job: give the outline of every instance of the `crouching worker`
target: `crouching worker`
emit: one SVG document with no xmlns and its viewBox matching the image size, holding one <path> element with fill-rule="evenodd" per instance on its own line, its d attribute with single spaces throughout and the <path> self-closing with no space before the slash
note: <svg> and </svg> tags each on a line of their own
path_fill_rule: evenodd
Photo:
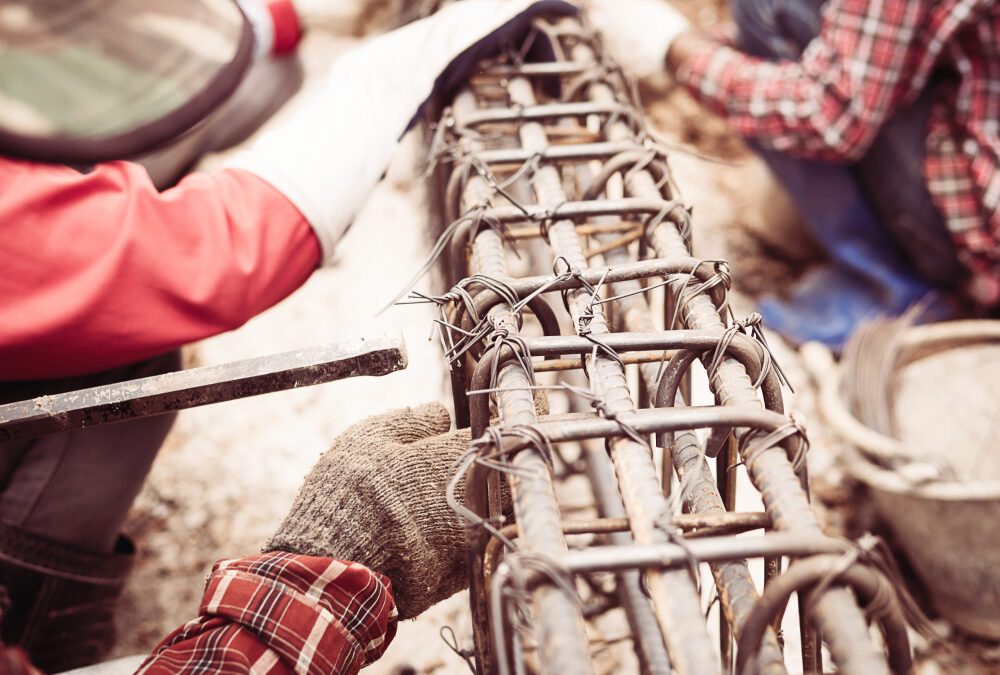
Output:
<svg viewBox="0 0 1000 675">
<path fill-rule="evenodd" d="M 789 193 L 828 261 L 803 277 L 783 298 L 764 297 L 758 306 L 766 325 L 796 344 L 817 339 L 838 350 L 859 322 L 876 314 L 897 315 L 935 288 L 940 302 L 930 307 L 926 319 L 948 318 L 966 302 L 985 314 L 998 312 L 1000 302 L 1000 89 L 996 85 L 1000 59 L 1000 4 L 993 0 L 742 0 L 731 2 L 736 31 L 732 40 L 691 30 L 686 19 L 665 0 L 591 0 L 611 46 L 641 74 L 666 70 L 707 108 L 723 117 L 757 151 Z"/>
</svg>

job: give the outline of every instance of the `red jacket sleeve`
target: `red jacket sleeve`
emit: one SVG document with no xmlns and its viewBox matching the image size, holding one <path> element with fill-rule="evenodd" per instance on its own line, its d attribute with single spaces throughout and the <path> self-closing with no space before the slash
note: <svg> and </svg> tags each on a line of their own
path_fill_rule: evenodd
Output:
<svg viewBox="0 0 1000 675">
<path fill-rule="evenodd" d="M 126 162 L 105 162 L 86 175 L 65 167 L 0 158 L 0 380 L 47 378 L 83 374 L 130 363 L 236 327 L 288 295 L 306 280 L 319 261 L 319 244 L 302 215 L 281 193 L 251 174 L 237 170 L 189 175 L 174 188 L 158 193 L 142 166 Z"/>
<path fill-rule="evenodd" d="M 198 672 L 252 673 L 334 673 L 350 675 L 380 657 L 396 632 L 397 616 L 388 579 L 359 564 L 278 551 L 216 563 L 204 593 L 198 616 L 164 639 L 137 672 L 143 675 L 162 675 Z"/>
</svg>

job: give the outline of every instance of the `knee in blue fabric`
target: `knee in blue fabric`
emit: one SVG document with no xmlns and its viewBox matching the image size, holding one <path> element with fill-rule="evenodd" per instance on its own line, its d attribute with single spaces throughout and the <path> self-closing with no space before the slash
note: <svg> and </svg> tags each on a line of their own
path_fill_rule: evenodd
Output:
<svg viewBox="0 0 1000 675">
<path fill-rule="evenodd" d="M 796 345 L 816 339 L 837 352 L 860 321 L 881 315 L 892 316 L 901 313 L 932 290 L 932 286 L 917 273 L 901 253 L 898 247 L 862 201 L 857 201 L 826 210 L 809 223 L 812 232 L 827 254 L 828 262 L 806 274 L 783 299 L 772 297 L 761 299 L 758 308 L 765 320 L 765 325 Z"/>
<path fill-rule="evenodd" d="M 783 299 L 767 298 L 759 305 L 766 325 L 796 344 L 811 340 L 821 341 L 836 350 L 861 319 L 879 314 L 892 315 L 902 312 L 932 289 L 905 256 L 899 244 L 878 219 L 865 197 L 856 178 L 848 167 L 794 158 L 750 143 L 766 162 L 775 176 L 787 189 L 815 240 L 825 252 L 828 262 L 826 266 L 807 275 Z"/>
<path fill-rule="evenodd" d="M 799 280 L 786 298 L 771 296 L 760 299 L 757 308 L 764 319 L 764 327 L 776 332 L 792 344 L 798 346 L 809 341 L 820 341 L 837 354 L 861 321 L 879 316 L 896 316 L 923 299 L 933 289 L 926 282 L 914 276 L 895 276 L 888 285 L 865 277 L 846 267 L 832 263 L 815 268 Z M 878 273 L 884 280 L 892 275 L 881 269 Z M 927 315 L 928 320 L 941 317 Z"/>
</svg>

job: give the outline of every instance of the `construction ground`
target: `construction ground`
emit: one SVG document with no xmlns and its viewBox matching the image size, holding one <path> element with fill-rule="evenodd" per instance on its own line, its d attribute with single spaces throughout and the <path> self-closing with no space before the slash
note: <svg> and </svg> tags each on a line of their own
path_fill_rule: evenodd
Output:
<svg viewBox="0 0 1000 675">
<path fill-rule="evenodd" d="M 137 541 L 141 557 L 122 603 L 116 656 L 144 653 L 196 611 L 206 574 L 215 560 L 255 553 L 279 523 L 309 468 L 340 431 L 370 414 L 427 401 L 450 402 L 448 375 L 438 342 L 430 339 L 433 310 L 425 305 L 395 307 L 377 316 L 375 311 L 393 297 L 425 259 L 438 224 L 430 222 L 424 175 L 426 152 L 418 133 L 409 135 L 385 178 L 339 247 L 339 263 L 318 272 L 295 294 L 239 329 L 187 348 L 186 365 L 210 365 L 362 336 L 402 331 L 408 346 L 409 368 L 384 378 L 361 378 L 185 411 L 181 413 L 126 526 Z M 762 165 L 724 125 L 666 81 L 643 83 L 641 93 L 648 117 L 675 149 L 670 163 L 685 200 L 694 207 L 694 249 L 701 258 L 725 258 L 732 263 L 736 317 L 753 311 L 752 296 L 783 288 L 816 254 L 789 203 Z M 837 458 L 838 443 L 817 412 L 816 392 L 796 353 L 773 335 L 769 340 L 796 393 L 788 395 L 787 408 L 804 413 L 813 445 L 808 458 L 815 505 L 829 531 L 856 536 L 880 526 L 857 484 L 846 476 Z M 382 660 L 365 671 L 372 673 L 464 673 L 469 667 L 441 638 L 442 628 L 451 627 L 461 648 L 471 644 L 467 594 L 459 594 L 403 626 Z M 330 20 L 309 34 L 301 49 L 307 75 L 306 90 L 333 56 L 389 23 L 395 5 L 386 1 L 329 1 Z M 948 651 L 915 641 L 919 673 L 1000 671 L 1000 646 L 955 635 Z M 711 25 L 726 19 L 725 2 L 685 0 L 676 3 L 696 24 Z M 959 409 L 1000 395 L 1000 377 L 993 376 L 990 392 L 971 395 L 960 379 L 954 388 Z M 927 419 L 940 401 L 916 389 L 906 405 L 916 419 Z M 598 664 L 606 672 L 629 672 L 633 665 L 611 648 Z M 949 382 L 954 365 L 932 366 L 926 381 Z M 420 288 L 440 292 L 440 281 L 429 277 Z M 212 155 L 201 166 L 210 171 L 222 158 Z"/>
</svg>

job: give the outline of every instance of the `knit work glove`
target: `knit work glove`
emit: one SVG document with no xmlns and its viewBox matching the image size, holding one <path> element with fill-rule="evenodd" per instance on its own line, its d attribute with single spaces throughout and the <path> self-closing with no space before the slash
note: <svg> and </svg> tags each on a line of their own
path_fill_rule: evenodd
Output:
<svg viewBox="0 0 1000 675">
<path fill-rule="evenodd" d="M 451 423 L 447 410 L 436 402 L 370 417 L 343 432 L 307 476 L 288 515 L 264 551 L 279 550 L 360 563 L 390 579 L 399 616 L 403 619 L 415 617 L 431 606 L 466 587 L 468 581 L 465 568 L 464 533 L 454 512 L 447 506 L 445 492 L 457 459 L 469 448 L 469 429 L 448 432 Z M 462 499 L 464 485 L 459 485 L 456 497 Z"/>
<path fill-rule="evenodd" d="M 637 77 L 643 78 L 666 72 L 666 56 L 675 38 L 690 28 L 689 21 L 666 0 L 588 0 L 586 7 L 591 22 L 601 33 L 609 54 L 618 64 Z"/>
<path fill-rule="evenodd" d="M 315 95 L 268 129 L 254 143 L 250 149 L 231 158 L 226 165 L 256 174 L 288 198 L 309 222 L 320 241 L 324 263 L 331 263 L 336 245 L 387 168 L 400 139 L 432 94 L 462 80 L 482 59 L 496 51 L 505 40 L 513 41 L 527 32 L 532 17 L 541 13 L 575 13 L 576 7 L 558 0 L 466 0 L 450 4 L 431 16 L 370 40 L 338 58 Z"/>
</svg>

